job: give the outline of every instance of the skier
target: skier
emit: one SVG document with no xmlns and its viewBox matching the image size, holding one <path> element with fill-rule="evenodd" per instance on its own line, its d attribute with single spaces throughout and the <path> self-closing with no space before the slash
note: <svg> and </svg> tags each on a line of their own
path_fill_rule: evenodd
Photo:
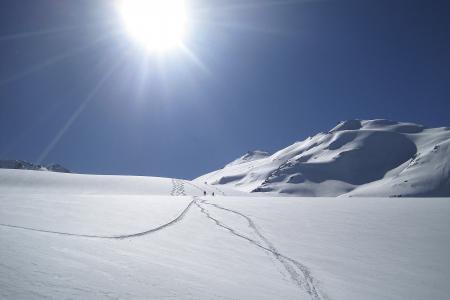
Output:
<svg viewBox="0 0 450 300">
<path fill-rule="evenodd" d="M 206 196 L 206 191 L 202 192 L 204 193 L 204 196 Z"/>
<path fill-rule="evenodd" d="M 213 191 L 212 194 L 213 198 L 215 195 Z"/>
</svg>

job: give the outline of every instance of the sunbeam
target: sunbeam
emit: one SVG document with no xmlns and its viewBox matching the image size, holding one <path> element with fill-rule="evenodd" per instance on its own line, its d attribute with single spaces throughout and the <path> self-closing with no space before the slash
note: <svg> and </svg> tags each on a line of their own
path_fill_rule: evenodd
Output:
<svg viewBox="0 0 450 300">
<path fill-rule="evenodd" d="M 68 58 L 84 52 L 92 48 L 98 44 L 106 40 L 119 33 L 119 31 L 115 31 L 110 33 L 105 36 L 101 37 L 90 43 L 86 45 L 79 47 L 58 55 L 50 58 L 38 64 L 33 66 L 28 69 L 14 75 L 8 78 L 0 80 L 0 86 L 8 84 L 21 79 L 36 72 L 40 71 L 45 68 L 60 62 Z"/>
<path fill-rule="evenodd" d="M 11 139 L 9 139 L 4 143 L 5 147 L 0 153 L 0 157 L 8 157 L 12 155 L 14 151 L 16 151 L 23 142 L 30 137 L 34 129 L 39 128 L 39 127 L 52 116 L 53 116 L 60 107 L 64 105 L 64 102 L 60 101 L 56 101 L 50 105 L 52 106 L 47 106 L 45 111 L 37 116 L 37 118 L 34 122 L 30 121 L 27 127 L 20 132 Z"/>
<path fill-rule="evenodd" d="M 211 75 L 211 72 L 207 67 L 200 59 L 197 55 L 190 50 L 186 45 L 182 44 L 181 43 L 180 48 L 187 57 L 198 67 L 203 71 L 208 74 Z"/>
<path fill-rule="evenodd" d="M 289 33 L 281 30 L 277 30 L 272 28 L 266 28 L 242 23 L 234 22 L 236 21 L 230 22 L 220 22 L 209 20 L 197 19 L 193 20 L 194 25 L 196 23 L 202 26 L 217 27 L 221 27 L 225 29 L 237 30 L 242 31 L 259 33 L 266 34 L 281 36 L 289 36 Z"/>
<path fill-rule="evenodd" d="M 15 40 L 36 37 L 50 35 L 61 33 L 65 33 L 78 30 L 88 29 L 94 27 L 105 25 L 114 25 L 116 22 L 98 22 L 100 23 L 87 24 L 83 25 L 71 26 L 55 28 L 44 30 L 24 32 L 10 34 L 8 35 L 0 36 L 0 42 Z"/>
<path fill-rule="evenodd" d="M 105 74 L 96 84 L 87 96 L 83 101 L 73 113 L 64 125 L 57 133 L 50 143 L 46 147 L 38 157 L 37 162 L 39 164 L 43 162 L 49 154 L 59 142 L 61 139 L 70 128 L 87 106 L 95 97 L 100 89 L 102 88 L 105 83 L 111 76 L 114 72 L 120 65 L 123 61 L 123 54 L 122 58 L 117 60 L 117 62 L 111 66 L 111 68 Z"/>
<path fill-rule="evenodd" d="M 252 3 L 232 4 L 225 4 L 222 6 L 220 6 L 220 11 L 233 10 L 252 9 L 266 7 L 277 6 L 292 5 L 315 1 L 322 1 L 320 0 L 275 0 L 271 1 L 253 1 Z M 200 8 L 195 12 L 209 11 L 212 9 L 207 7 L 205 8 Z"/>
</svg>

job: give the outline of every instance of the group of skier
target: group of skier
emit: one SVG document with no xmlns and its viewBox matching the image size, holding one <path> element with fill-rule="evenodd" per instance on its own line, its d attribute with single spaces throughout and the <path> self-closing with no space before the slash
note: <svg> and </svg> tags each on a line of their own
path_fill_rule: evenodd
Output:
<svg viewBox="0 0 450 300">
<path fill-rule="evenodd" d="M 208 195 L 207 194 L 207 192 L 205 191 L 203 191 L 204 196 Z M 212 196 L 215 196 L 215 194 L 216 193 L 212 192 Z"/>
</svg>

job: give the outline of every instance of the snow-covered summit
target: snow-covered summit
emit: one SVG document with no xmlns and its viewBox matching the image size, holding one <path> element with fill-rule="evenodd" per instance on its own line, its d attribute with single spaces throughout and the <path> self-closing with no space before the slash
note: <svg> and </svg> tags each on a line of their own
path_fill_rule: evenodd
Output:
<svg viewBox="0 0 450 300">
<path fill-rule="evenodd" d="M 337 126 L 330 130 L 330 133 L 338 132 L 339 131 L 364 129 L 369 130 L 378 130 L 391 131 L 401 133 L 418 133 L 424 130 L 426 128 L 422 125 L 413 123 L 401 122 L 393 121 L 384 119 L 364 120 L 359 120 L 348 120 L 339 122 Z"/>
<path fill-rule="evenodd" d="M 58 164 L 51 164 L 46 166 L 37 164 L 33 164 L 25 161 L 19 160 L 0 160 L 0 169 L 9 169 L 30 170 L 47 171 L 63 173 L 71 173 L 71 171 Z"/>
<path fill-rule="evenodd" d="M 269 156 L 246 160 L 244 156 L 220 170 L 202 176 L 197 180 L 219 185 L 225 185 L 249 192 L 270 192 L 309 196 L 450 196 L 450 130 L 446 128 L 427 128 L 418 124 L 377 119 L 375 120 L 350 120 L 341 122 L 327 133 L 320 133 L 303 141 L 296 143 Z"/>
<path fill-rule="evenodd" d="M 270 153 L 264 151 L 258 150 L 254 150 L 252 151 L 248 151 L 246 154 L 230 163 L 225 166 L 226 167 L 238 165 L 240 164 L 249 162 L 268 157 L 269 155 L 270 157 Z"/>
</svg>

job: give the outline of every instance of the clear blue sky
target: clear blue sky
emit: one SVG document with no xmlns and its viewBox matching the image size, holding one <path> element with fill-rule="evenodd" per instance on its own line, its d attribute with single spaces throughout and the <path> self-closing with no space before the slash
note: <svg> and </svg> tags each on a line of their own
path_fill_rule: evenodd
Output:
<svg viewBox="0 0 450 300">
<path fill-rule="evenodd" d="M 1 0 L 0 8 L 0 159 L 22 159 L 30 161 L 57 162 L 77 172 L 105 174 L 127 174 L 177 177 L 190 179 L 217 168 L 252 149 L 274 151 L 318 132 L 328 130 L 341 120 L 356 118 L 384 118 L 421 123 L 429 127 L 450 125 L 450 2 L 446 0 L 420 1 L 346 0 L 275 1 L 267 0 L 191 0 L 192 19 L 196 21 L 185 43 L 197 59 L 179 51 L 161 57 L 149 56 L 126 33 L 110 0 Z"/>
</svg>

